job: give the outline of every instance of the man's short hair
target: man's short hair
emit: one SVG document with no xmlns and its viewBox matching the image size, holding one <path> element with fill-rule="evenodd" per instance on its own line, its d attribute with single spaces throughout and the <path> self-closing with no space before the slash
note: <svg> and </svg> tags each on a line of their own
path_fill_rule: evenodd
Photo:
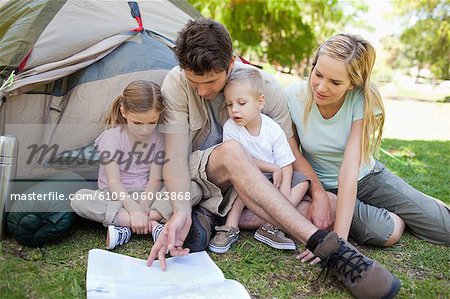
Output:
<svg viewBox="0 0 450 299">
<path fill-rule="evenodd" d="M 227 84 L 233 84 L 241 82 L 248 82 L 250 86 L 252 94 L 256 97 L 258 97 L 264 93 L 264 80 L 261 74 L 257 69 L 251 68 L 242 68 L 240 69 L 234 69 L 231 73 L 228 79 Z"/>
<path fill-rule="evenodd" d="M 225 27 L 218 22 L 211 19 L 206 19 L 202 18 L 195 20 L 190 20 L 184 28 L 179 33 L 177 38 L 175 51 L 180 67 L 191 71 L 201 76 L 212 71 L 217 72 L 227 71 L 233 55 L 233 49 L 230 35 Z"/>
</svg>

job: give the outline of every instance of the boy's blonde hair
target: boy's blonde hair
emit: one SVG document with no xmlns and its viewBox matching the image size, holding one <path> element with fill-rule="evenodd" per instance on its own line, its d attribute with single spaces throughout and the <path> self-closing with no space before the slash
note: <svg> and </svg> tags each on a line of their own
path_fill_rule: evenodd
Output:
<svg viewBox="0 0 450 299">
<path fill-rule="evenodd" d="M 316 51 L 314 55 L 308 81 L 308 91 L 307 100 L 304 113 L 304 125 L 306 126 L 308 118 L 313 102 L 313 95 L 311 87 L 311 74 L 321 54 L 331 58 L 344 62 L 352 85 L 363 89 L 365 107 L 364 111 L 363 130 L 361 153 L 361 162 L 368 162 L 372 153 L 377 153 L 380 147 L 385 117 L 385 112 L 383 103 L 379 92 L 375 85 L 371 84 L 370 79 L 376 56 L 376 52 L 373 46 L 368 41 L 357 35 L 345 34 L 339 34 L 330 38 L 321 45 Z M 376 109 L 379 113 L 375 114 Z"/>
<path fill-rule="evenodd" d="M 258 70 L 251 68 L 243 68 L 241 69 L 236 69 L 232 71 L 227 81 L 227 85 L 245 81 L 250 83 L 251 93 L 257 98 L 263 94 L 264 85 L 264 81 L 262 75 Z"/>
<path fill-rule="evenodd" d="M 153 110 L 161 112 L 163 108 L 162 103 L 162 98 L 160 88 L 158 84 L 152 81 L 140 80 L 132 82 L 126 86 L 122 94 L 115 99 L 109 111 L 106 121 L 107 128 L 113 127 L 119 124 L 126 124 L 127 122 L 120 110 L 121 106 L 126 112 L 138 113 Z"/>
</svg>

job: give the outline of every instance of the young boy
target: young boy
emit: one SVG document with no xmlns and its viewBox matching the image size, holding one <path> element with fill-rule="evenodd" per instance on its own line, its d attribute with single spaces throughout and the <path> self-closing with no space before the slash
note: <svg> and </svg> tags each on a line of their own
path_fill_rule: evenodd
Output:
<svg viewBox="0 0 450 299">
<path fill-rule="evenodd" d="M 264 82 L 262 77 L 258 70 L 250 68 L 245 68 L 232 71 L 224 90 L 225 101 L 230 119 L 223 125 L 223 142 L 231 139 L 239 141 L 241 145 L 245 147 L 252 156 L 257 166 L 283 195 L 288 198 L 293 206 L 297 206 L 302 199 L 309 187 L 309 182 L 304 175 L 298 172 L 293 172 L 292 164 L 295 160 L 284 132 L 280 126 L 269 117 L 260 113 L 265 103 L 265 99 L 262 93 Z M 216 227 L 217 233 L 211 240 L 208 247 L 212 251 L 218 253 L 226 253 L 232 244 L 237 241 L 239 234 L 238 224 L 244 205 L 238 197 L 227 215 L 225 226 Z M 269 223 L 264 223 L 254 234 L 254 238 L 276 249 L 295 250 L 296 246 L 293 240 L 287 238 L 283 232 Z M 258 188 L 258 186 L 248 186 L 248 188 Z"/>
</svg>

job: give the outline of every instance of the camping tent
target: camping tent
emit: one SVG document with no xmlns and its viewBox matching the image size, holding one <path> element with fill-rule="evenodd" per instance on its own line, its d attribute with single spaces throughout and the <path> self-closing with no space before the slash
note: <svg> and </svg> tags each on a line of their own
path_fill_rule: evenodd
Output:
<svg viewBox="0 0 450 299">
<path fill-rule="evenodd" d="M 176 63 L 172 49 L 177 33 L 189 19 L 200 17 L 199 13 L 186 2 L 181 0 L 159 0 L 127 2 L 120 1 L 48 0 L 14 0 L 0 6 L 0 82 L 4 84 L 13 71 L 15 75 L 13 83 L 0 92 L 0 134 L 14 135 L 19 139 L 18 177 L 30 176 L 53 173 L 67 166 L 73 170 L 87 165 L 79 162 L 79 158 L 89 158 L 92 151 L 89 146 L 104 128 L 102 124 L 110 103 L 117 97 L 128 83 L 137 79 L 151 80 L 161 83 L 165 75 Z M 78 158 L 70 160 L 78 163 L 50 163 L 56 161 L 61 162 L 61 153 Z"/>
</svg>

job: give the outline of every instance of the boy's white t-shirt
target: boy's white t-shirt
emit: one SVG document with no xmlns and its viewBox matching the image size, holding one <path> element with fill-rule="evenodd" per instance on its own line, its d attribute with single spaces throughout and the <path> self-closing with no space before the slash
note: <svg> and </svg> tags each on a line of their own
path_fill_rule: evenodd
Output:
<svg viewBox="0 0 450 299">
<path fill-rule="evenodd" d="M 314 169 L 322 183 L 325 189 L 333 189 L 338 187 L 338 177 L 343 158 L 345 147 L 347 143 L 352 123 L 357 120 L 364 118 L 364 101 L 363 90 L 360 88 L 355 88 L 347 92 L 346 98 L 342 106 L 336 114 L 331 119 L 324 119 L 318 109 L 317 105 L 313 103 L 306 127 L 303 122 L 304 118 L 304 110 L 306 102 L 308 82 L 304 80 L 300 80 L 288 86 L 285 90 L 288 97 L 288 105 L 292 120 L 296 127 L 300 142 L 303 155 Z M 358 180 L 364 177 L 370 172 L 374 165 L 375 160 L 371 156 L 369 163 L 361 166 L 359 171 Z"/>
<path fill-rule="evenodd" d="M 228 119 L 224 125 L 223 130 L 223 142 L 232 139 L 239 141 L 250 153 L 253 157 L 266 162 L 274 164 L 281 168 L 286 166 L 294 162 L 295 158 L 290 147 L 283 129 L 273 120 L 269 117 L 261 113 L 262 120 L 260 134 L 257 136 L 252 136 L 244 126 L 237 125 L 232 119 Z"/>
</svg>

